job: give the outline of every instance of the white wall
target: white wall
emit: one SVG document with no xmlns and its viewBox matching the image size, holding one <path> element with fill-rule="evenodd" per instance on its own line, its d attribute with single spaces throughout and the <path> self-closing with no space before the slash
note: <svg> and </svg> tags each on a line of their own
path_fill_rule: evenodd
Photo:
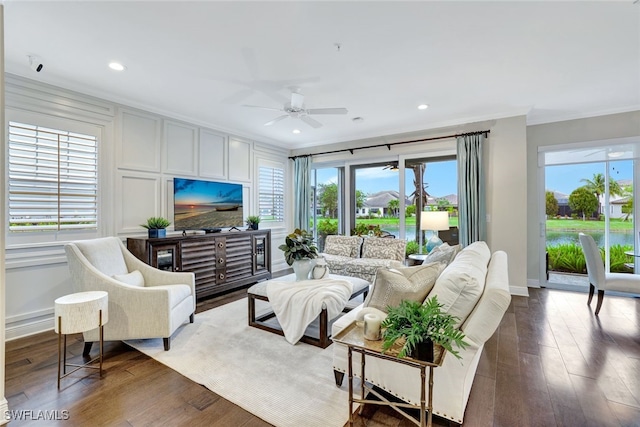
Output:
<svg viewBox="0 0 640 427">
<path fill-rule="evenodd" d="M 6 286 L 4 254 L 0 254 L 0 414 L 5 414 L 8 409 L 8 403 L 5 397 L 5 312 L 6 301 L 5 292 Z M 0 123 L 4 123 L 4 109 L 5 105 L 4 86 L 4 13 L 3 4 L 0 4 Z M 4 153 L 6 149 L 5 134 L 3 131 L 0 136 L 0 148 Z M 5 219 L 4 210 L 0 210 L 0 227 L 5 227 Z M 0 233 L 0 248 L 5 247 L 5 242 L 4 233 Z M 0 198 L 4 201 L 6 192 L 4 184 L 0 190 Z M 5 170 L 5 163 L 0 163 L 0 176 L 4 176 Z M 9 421 L 1 416 L 0 424 L 5 424 Z"/>
<path fill-rule="evenodd" d="M 538 147 L 629 137 L 640 137 L 640 111 L 635 111 L 588 118 L 528 126 L 527 131 L 527 204 L 531 206 L 530 217 L 527 223 L 527 252 L 529 253 L 527 265 L 527 275 L 530 286 L 538 286 L 541 268 L 539 252 L 540 248 L 539 234 L 541 218 L 537 215 L 540 189 L 538 183 Z"/>
<path fill-rule="evenodd" d="M 3 220 L 6 249 L 6 340 L 53 329 L 53 302 L 57 297 L 73 292 L 63 247 L 67 241 L 113 235 L 123 238 L 147 234 L 140 225 L 150 216 L 173 217 L 173 177 L 178 176 L 234 182 L 243 184 L 246 215 L 257 214 L 257 166 L 262 160 L 281 165 L 289 172 L 288 150 L 156 114 L 124 106 L 15 76 L 6 76 L 7 121 L 15 117 L 44 122 L 61 129 L 90 127 L 99 136 L 100 226 L 96 232 L 64 232 L 48 234 L 45 240 L 29 233 L 9 233 Z M 261 228 L 272 228 L 272 265 L 275 271 L 286 267 L 282 253 L 277 247 L 286 234 L 287 224 L 276 224 L 273 228 L 267 223 L 261 223 Z"/>
</svg>

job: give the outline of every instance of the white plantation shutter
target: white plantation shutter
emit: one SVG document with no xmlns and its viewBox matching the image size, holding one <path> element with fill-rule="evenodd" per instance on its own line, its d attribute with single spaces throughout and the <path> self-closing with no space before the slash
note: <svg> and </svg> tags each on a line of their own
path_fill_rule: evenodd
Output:
<svg viewBox="0 0 640 427">
<path fill-rule="evenodd" d="M 9 231 L 37 231 L 75 229 L 97 229 L 97 137 L 16 122 L 9 122 Z"/>
<path fill-rule="evenodd" d="M 261 221 L 284 222 L 284 171 L 282 168 L 261 166 L 259 168 L 259 209 Z"/>
</svg>

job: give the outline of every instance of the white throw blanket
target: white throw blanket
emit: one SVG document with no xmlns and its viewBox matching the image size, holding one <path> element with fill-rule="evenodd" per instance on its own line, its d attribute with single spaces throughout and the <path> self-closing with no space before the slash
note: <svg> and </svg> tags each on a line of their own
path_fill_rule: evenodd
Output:
<svg viewBox="0 0 640 427">
<path fill-rule="evenodd" d="M 349 281 L 341 279 L 321 279 L 323 280 L 285 281 L 270 280 L 267 284 L 267 296 L 287 340 L 291 344 L 297 343 L 304 334 L 307 327 L 321 312 L 324 306 L 327 310 L 328 320 L 335 318 L 342 312 L 352 293 L 353 286 Z"/>
</svg>

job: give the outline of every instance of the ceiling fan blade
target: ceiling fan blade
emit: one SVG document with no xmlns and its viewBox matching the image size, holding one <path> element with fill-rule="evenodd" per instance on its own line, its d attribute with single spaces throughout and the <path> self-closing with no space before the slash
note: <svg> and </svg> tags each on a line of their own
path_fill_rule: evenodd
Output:
<svg viewBox="0 0 640 427">
<path fill-rule="evenodd" d="M 264 126 L 270 126 L 290 116 L 287 114 L 278 117 L 264 124 Z"/>
<path fill-rule="evenodd" d="M 301 109 L 303 106 L 304 100 L 304 96 L 301 94 L 294 92 L 292 92 L 291 97 L 291 107 Z"/>
<path fill-rule="evenodd" d="M 252 105 L 243 104 L 242 107 L 256 108 L 268 110 L 275 111 L 283 111 L 282 109 L 276 108 L 267 107 Z"/>
<path fill-rule="evenodd" d="M 319 128 L 323 126 L 321 123 L 310 117 L 303 115 L 299 117 L 300 119 L 309 125 L 314 128 Z"/>
<path fill-rule="evenodd" d="M 347 114 L 348 112 L 349 111 L 345 108 L 321 108 L 319 109 L 310 109 L 306 110 L 307 114 Z"/>
</svg>

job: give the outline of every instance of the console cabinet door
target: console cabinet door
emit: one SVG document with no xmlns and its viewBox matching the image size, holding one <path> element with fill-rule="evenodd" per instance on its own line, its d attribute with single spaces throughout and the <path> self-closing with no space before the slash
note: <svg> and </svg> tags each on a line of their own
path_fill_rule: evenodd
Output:
<svg viewBox="0 0 640 427">
<path fill-rule="evenodd" d="M 261 273 L 270 269 L 270 263 L 268 259 L 268 251 L 267 249 L 269 244 L 268 239 L 266 234 L 262 235 L 254 235 L 252 241 L 253 239 L 253 274 L 256 275 Z"/>
<path fill-rule="evenodd" d="M 202 289 L 208 288 L 215 285 L 217 280 L 216 272 L 218 251 L 216 245 L 216 240 L 213 238 L 204 238 L 200 239 L 186 239 L 181 242 L 181 263 L 182 271 L 187 272 L 192 272 L 195 274 L 196 292 Z M 220 255 L 224 256 L 224 250 L 223 248 Z"/>
<path fill-rule="evenodd" d="M 151 245 L 150 256 L 150 265 L 161 270 L 168 271 L 180 271 L 180 264 L 179 260 L 180 256 L 179 243 L 174 244 L 167 244 Z"/>
</svg>

